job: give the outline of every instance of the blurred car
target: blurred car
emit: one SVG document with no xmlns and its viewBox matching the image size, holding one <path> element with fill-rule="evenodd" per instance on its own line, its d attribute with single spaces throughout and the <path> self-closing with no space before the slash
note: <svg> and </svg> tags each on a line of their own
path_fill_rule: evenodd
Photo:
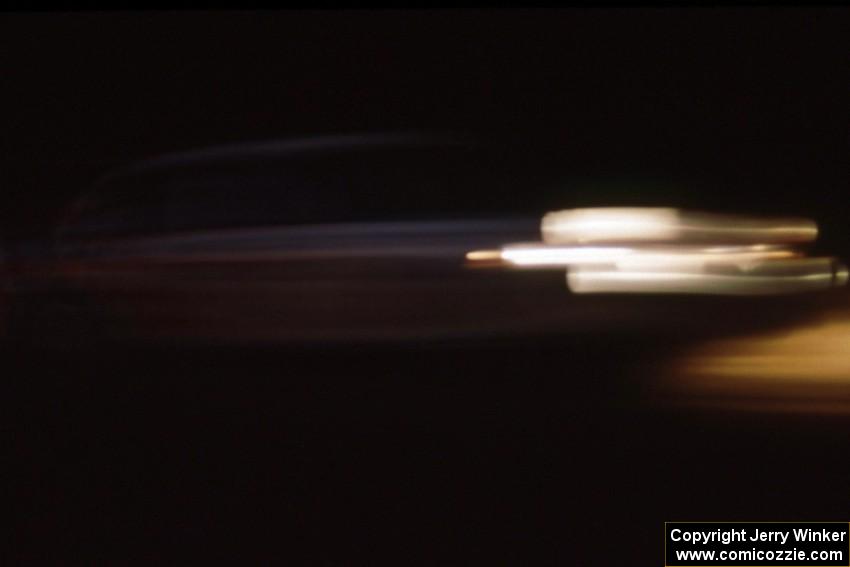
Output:
<svg viewBox="0 0 850 567">
<path fill-rule="evenodd" d="M 106 176 L 73 204 L 56 230 L 48 253 L 30 263 L 19 280 L 14 334 L 31 339 L 72 343 L 106 339 L 223 341 L 234 342 L 401 340 L 647 328 L 658 322 L 665 329 L 705 328 L 706 314 L 716 310 L 718 299 L 666 298 L 661 305 L 655 297 L 576 297 L 567 292 L 564 276 L 569 261 L 558 270 L 491 269 L 494 263 L 469 261 L 510 244 L 540 241 L 542 215 L 552 203 L 544 171 L 511 161 L 509 153 L 458 138 L 429 136 L 371 135 L 250 144 L 172 155 L 142 162 Z M 587 271 L 583 265 L 572 266 L 571 287 L 578 273 L 605 291 L 629 289 L 598 283 L 609 272 Z M 673 286 L 672 291 L 694 291 L 703 280 L 696 278 L 697 287 Z M 644 292 L 667 290 L 642 284 Z M 660 280 L 669 281 L 672 275 L 661 271 Z M 733 273 L 733 289 L 742 278 Z M 726 282 L 729 274 L 711 275 Z"/>
</svg>

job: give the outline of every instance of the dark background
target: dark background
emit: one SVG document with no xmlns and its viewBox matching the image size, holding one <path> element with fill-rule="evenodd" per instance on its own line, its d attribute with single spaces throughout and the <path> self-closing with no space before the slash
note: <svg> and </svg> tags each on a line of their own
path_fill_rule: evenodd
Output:
<svg viewBox="0 0 850 567">
<path fill-rule="evenodd" d="M 19 207 L 27 206 L 27 218 L 76 193 L 109 167 L 167 152 L 238 141 L 357 131 L 403 130 L 460 131 L 534 146 L 555 156 L 584 193 L 604 203 L 653 200 L 676 204 L 816 214 L 844 206 L 848 175 L 847 35 L 850 13 L 841 8 L 657 9 L 577 9 L 558 11 L 183 13 L 6 14 L 2 19 L 4 136 L 2 175 L 4 209 L 20 222 Z"/>
<path fill-rule="evenodd" d="M 664 520 L 847 520 L 847 418 L 840 416 L 696 412 L 656 407 L 645 400 L 641 378 L 664 345 L 649 347 L 611 341 L 333 352 L 285 349 L 274 353 L 136 353 L 55 360 L 14 352 L 3 375 L 11 518 L 10 558 L 19 563 L 63 563 L 95 556 L 112 561 L 177 561 L 172 551 L 274 557 L 292 564 L 335 563 L 470 564 L 494 556 L 501 563 L 528 563 L 537 556 L 563 564 L 661 564 Z M 3 231 L 10 240 L 43 236 L 62 205 L 107 170 L 143 157 L 221 143 L 328 133 L 386 130 L 463 131 L 545 153 L 564 168 L 564 198 L 592 204 L 662 204 L 807 215 L 820 219 L 832 251 L 846 252 L 850 145 L 850 12 L 841 8 L 699 9 L 575 9 L 555 11 L 6 14 L 0 17 L 3 129 L 0 167 Z"/>
</svg>

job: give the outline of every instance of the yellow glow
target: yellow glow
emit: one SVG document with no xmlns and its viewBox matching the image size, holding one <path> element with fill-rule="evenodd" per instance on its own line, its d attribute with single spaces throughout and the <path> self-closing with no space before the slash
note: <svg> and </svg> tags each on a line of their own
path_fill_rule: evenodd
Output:
<svg viewBox="0 0 850 567">
<path fill-rule="evenodd" d="M 497 250 L 482 250 L 480 251 L 471 251 L 466 254 L 466 259 L 473 262 L 478 261 L 488 261 L 499 260 L 503 257 L 501 251 Z"/>
<path fill-rule="evenodd" d="M 844 305 L 824 314 L 817 320 L 770 332 L 706 342 L 691 348 L 675 357 L 666 367 L 658 384 L 660 391 L 680 403 L 708 404 L 740 409 L 785 409 L 795 411 L 839 411 L 850 414 L 850 305 L 845 296 L 841 301 Z"/>
</svg>

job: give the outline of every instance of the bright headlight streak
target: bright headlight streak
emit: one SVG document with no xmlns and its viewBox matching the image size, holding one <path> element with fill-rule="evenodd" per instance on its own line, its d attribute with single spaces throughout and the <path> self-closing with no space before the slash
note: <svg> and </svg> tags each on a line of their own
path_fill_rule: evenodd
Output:
<svg viewBox="0 0 850 567">
<path fill-rule="evenodd" d="M 723 295 L 767 295 L 822 290 L 832 288 L 834 284 L 832 273 L 820 273 L 790 276 L 757 276 L 670 272 L 629 272 L 617 270 L 608 270 L 602 271 L 577 269 L 570 271 L 567 275 L 568 288 L 574 293 L 677 293 Z"/>
<path fill-rule="evenodd" d="M 708 264 L 732 266 L 745 271 L 768 260 L 787 259 L 798 255 L 792 250 L 778 250 L 764 251 L 750 250 L 735 252 L 730 251 L 716 252 L 705 250 L 697 250 L 692 252 L 674 252 L 670 251 L 662 252 L 651 251 L 634 253 L 617 261 L 617 268 L 624 270 L 639 270 L 656 271 L 668 269 L 689 270 L 697 271 L 705 269 Z"/>
<path fill-rule="evenodd" d="M 675 240 L 680 232 L 677 227 L 678 219 L 678 210 L 670 208 L 591 208 L 560 211 L 547 213 L 543 218 L 541 228 L 544 241 L 552 243 L 573 243 L 623 240 L 662 241 Z"/>
<path fill-rule="evenodd" d="M 699 269 L 709 262 L 713 262 L 739 266 L 744 269 L 750 264 L 770 259 L 791 258 L 797 255 L 795 251 L 780 249 L 767 249 L 756 247 L 731 247 L 722 249 L 714 248 L 640 249 L 621 247 L 563 247 L 539 245 L 519 245 L 504 247 L 499 254 L 502 261 L 520 267 L 568 267 L 574 265 L 614 265 L 623 269 L 642 269 L 657 270 L 675 268 Z M 474 252 L 467 255 L 468 260 L 493 260 L 493 253 Z"/>
<path fill-rule="evenodd" d="M 815 240 L 818 232 L 816 223 L 808 219 L 771 217 L 757 218 L 734 215 L 682 211 L 672 208 L 595 208 L 564 210 L 547 213 L 542 219 L 541 230 L 544 241 L 551 244 L 589 244 L 655 242 L 679 243 L 713 241 L 720 243 L 801 243 Z"/>
<path fill-rule="evenodd" d="M 501 250 L 470 251 L 466 256 L 471 266 L 486 267 L 510 266 L 519 269 L 564 269 L 567 273 L 568 286 L 576 293 L 686 293 L 732 295 L 762 295 L 811 291 L 845 285 L 848 279 L 847 269 L 834 258 L 807 258 L 803 251 L 792 247 L 815 240 L 818 226 L 810 219 L 769 217 L 759 218 L 734 215 L 679 211 L 673 208 L 634 208 L 564 209 L 546 214 L 542 222 L 543 242 L 506 245 Z"/>
<path fill-rule="evenodd" d="M 631 248 L 578 247 L 559 247 L 530 246 L 526 247 L 510 247 L 502 249 L 500 255 L 503 260 L 516 266 L 563 267 L 575 264 L 610 264 L 634 252 Z"/>
</svg>

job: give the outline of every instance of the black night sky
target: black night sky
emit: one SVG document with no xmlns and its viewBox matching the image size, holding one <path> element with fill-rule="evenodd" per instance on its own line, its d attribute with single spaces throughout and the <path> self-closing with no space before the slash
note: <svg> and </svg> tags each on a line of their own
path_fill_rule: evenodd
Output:
<svg viewBox="0 0 850 567">
<path fill-rule="evenodd" d="M 849 182 L 847 38 L 850 12 L 841 9 L 755 8 L 573 9 L 559 11 L 344 11 L 233 13 L 124 13 L 6 14 L 2 19 L 5 127 L 2 178 L 11 226 L 32 230 L 52 206 L 62 203 L 112 167 L 152 155 L 224 143 L 329 133 L 398 130 L 457 131 L 514 142 L 553 155 L 577 188 L 602 204 L 650 202 L 832 216 Z"/>
</svg>

